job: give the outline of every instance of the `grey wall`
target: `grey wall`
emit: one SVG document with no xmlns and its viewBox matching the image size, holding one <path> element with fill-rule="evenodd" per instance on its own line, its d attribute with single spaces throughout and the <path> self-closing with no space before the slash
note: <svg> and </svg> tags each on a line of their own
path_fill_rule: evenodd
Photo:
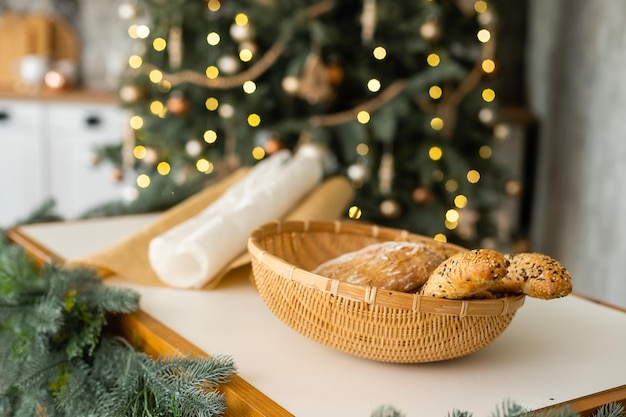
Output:
<svg viewBox="0 0 626 417">
<path fill-rule="evenodd" d="M 535 250 L 549 254 L 560 260 L 572 273 L 576 291 L 626 307 L 626 217 L 626 97 L 626 2 L 610 0 L 530 0 L 527 75 L 531 105 L 541 124 L 537 182 L 532 230 L 532 242 Z"/>
</svg>

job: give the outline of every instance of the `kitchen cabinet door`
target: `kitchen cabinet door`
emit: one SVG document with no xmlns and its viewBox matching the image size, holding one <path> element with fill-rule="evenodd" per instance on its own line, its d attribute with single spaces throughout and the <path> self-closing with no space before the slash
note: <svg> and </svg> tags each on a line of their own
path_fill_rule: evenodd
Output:
<svg viewBox="0 0 626 417">
<path fill-rule="evenodd" d="M 49 162 L 46 157 L 48 151 L 46 142 L 42 133 L 45 111 L 45 105 L 41 102 L 13 100 L 0 100 L 0 227 L 8 227 L 30 215 L 48 196 L 47 172 Z"/>
<path fill-rule="evenodd" d="M 48 111 L 49 127 L 47 134 L 50 148 L 51 164 L 50 178 L 51 182 L 51 193 L 56 198 L 58 212 L 65 218 L 75 218 L 96 205 L 122 198 L 123 184 L 114 174 L 113 166 L 94 164 L 95 147 L 108 143 L 120 143 L 125 121 L 123 111 L 118 106 L 111 104 L 57 103 L 50 106 Z"/>
</svg>

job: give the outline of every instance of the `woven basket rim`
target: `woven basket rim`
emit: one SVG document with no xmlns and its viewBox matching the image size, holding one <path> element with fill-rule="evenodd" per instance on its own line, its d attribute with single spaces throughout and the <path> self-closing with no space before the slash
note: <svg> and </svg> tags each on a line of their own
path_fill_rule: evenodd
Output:
<svg viewBox="0 0 626 417">
<path fill-rule="evenodd" d="M 349 283 L 325 277 L 300 268 L 265 250 L 261 244 L 262 238 L 273 235 L 288 233 L 328 232 L 336 234 L 347 234 L 364 235 L 387 240 L 406 241 L 435 241 L 430 238 L 403 230 L 358 222 L 337 220 L 333 221 L 293 220 L 282 221 L 278 220 L 263 225 L 252 232 L 248 241 L 248 252 L 259 264 L 271 270 L 283 278 L 317 290 L 330 295 L 377 306 L 410 310 L 416 312 L 447 315 L 462 317 L 471 316 L 496 316 L 512 314 L 524 305 L 525 295 L 518 295 L 492 299 L 458 300 L 439 298 L 408 293 Z M 459 246 L 445 243 L 461 250 L 468 250 Z"/>
</svg>

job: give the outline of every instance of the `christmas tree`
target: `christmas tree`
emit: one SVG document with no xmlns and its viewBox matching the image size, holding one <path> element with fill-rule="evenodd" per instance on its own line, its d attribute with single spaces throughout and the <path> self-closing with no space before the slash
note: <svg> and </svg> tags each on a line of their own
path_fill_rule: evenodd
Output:
<svg viewBox="0 0 626 417">
<path fill-rule="evenodd" d="M 498 14 L 492 4 L 482 0 L 424 0 L 410 1 L 380 0 L 340 1 L 292 0 L 145 0 L 120 5 L 119 15 L 129 21 L 129 33 L 136 41 L 136 53 L 129 58 L 129 67 L 120 80 L 120 98 L 130 112 L 129 132 L 118 148 L 101 150 L 104 157 L 113 160 L 121 171 L 136 178 L 135 204 L 170 205 L 202 187 L 207 180 L 243 165 L 251 165 L 282 148 L 295 149 L 307 145 L 325 159 L 326 175 L 347 175 L 357 192 L 355 201 L 346 216 L 398 228 L 469 246 L 481 245 L 498 234 L 495 214 L 517 179 L 492 157 L 497 144 L 498 108 L 494 79 L 497 72 L 496 45 Z"/>
</svg>

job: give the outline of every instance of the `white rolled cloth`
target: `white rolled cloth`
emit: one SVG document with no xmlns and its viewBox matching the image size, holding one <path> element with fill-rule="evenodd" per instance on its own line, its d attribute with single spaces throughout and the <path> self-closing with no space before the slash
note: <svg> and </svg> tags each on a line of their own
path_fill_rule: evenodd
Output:
<svg viewBox="0 0 626 417">
<path fill-rule="evenodd" d="M 318 156 L 300 152 L 293 155 L 288 150 L 281 150 L 253 167 L 245 178 L 234 185 L 202 212 L 156 237 L 150 241 L 148 253 L 151 266 L 161 281 L 171 286 L 181 288 L 200 288 L 206 284 L 235 258 L 245 252 L 248 238 L 251 232 L 261 225 L 285 216 L 291 208 L 320 182 L 323 176 L 323 164 Z"/>
</svg>

